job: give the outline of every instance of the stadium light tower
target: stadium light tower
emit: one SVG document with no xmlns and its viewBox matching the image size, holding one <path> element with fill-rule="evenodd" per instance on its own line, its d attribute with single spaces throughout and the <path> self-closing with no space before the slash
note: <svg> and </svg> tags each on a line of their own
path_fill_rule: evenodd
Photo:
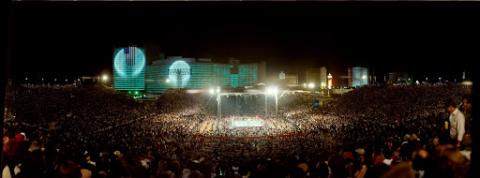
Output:
<svg viewBox="0 0 480 178">
<path fill-rule="evenodd" d="M 265 99 L 267 98 L 267 95 L 274 95 L 275 99 L 275 114 L 277 117 L 278 111 L 278 96 L 279 90 L 277 86 L 271 86 L 267 88 L 266 95 Z M 266 106 L 264 107 L 267 107 L 267 101 L 265 100 Z M 266 110 L 266 115 L 267 113 L 267 108 Z"/>
<path fill-rule="evenodd" d="M 221 96 L 220 98 L 221 89 L 218 85 L 216 88 L 211 88 L 209 89 L 209 93 L 212 95 L 216 95 L 217 107 L 217 116 L 219 120 L 221 117 Z"/>
</svg>

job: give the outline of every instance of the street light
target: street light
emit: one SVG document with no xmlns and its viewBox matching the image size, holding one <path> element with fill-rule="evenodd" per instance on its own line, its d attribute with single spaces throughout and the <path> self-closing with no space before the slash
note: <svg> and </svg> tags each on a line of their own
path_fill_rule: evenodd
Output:
<svg viewBox="0 0 480 178">
<path fill-rule="evenodd" d="M 166 83 L 170 83 L 170 79 L 168 77 L 165 81 Z"/>
</svg>

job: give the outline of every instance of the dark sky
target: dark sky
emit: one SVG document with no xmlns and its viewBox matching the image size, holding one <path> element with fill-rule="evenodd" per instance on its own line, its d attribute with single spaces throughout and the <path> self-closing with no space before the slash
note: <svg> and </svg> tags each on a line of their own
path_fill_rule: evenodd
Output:
<svg viewBox="0 0 480 178">
<path fill-rule="evenodd" d="M 11 6 L 10 21 L 11 68 L 11 72 L 14 77 L 29 75 L 92 75 L 111 68 L 113 46 L 128 44 L 155 44 L 166 56 L 177 55 L 192 57 L 207 57 L 217 61 L 224 61 L 230 57 L 235 57 L 245 62 L 265 60 L 271 73 L 280 70 L 295 72 L 307 67 L 326 66 L 333 72 L 346 72 L 346 68 L 353 65 L 362 65 L 370 67 L 378 73 L 393 71 L 405 71 L 419 75 L 459 75 L 464 68 L 471 69 L 473 65 L 465 60 L 477 59 L 479 30 L 475 26 L 479 21 L 479 4 L 463 3 L 294 3 L 240 3 L 236 2 L 210 3 L 189 2 L 184 3 L 32 3 L 15 3 Z M 445 59 L 451 62 L 440 62 Z"/>
</svg>

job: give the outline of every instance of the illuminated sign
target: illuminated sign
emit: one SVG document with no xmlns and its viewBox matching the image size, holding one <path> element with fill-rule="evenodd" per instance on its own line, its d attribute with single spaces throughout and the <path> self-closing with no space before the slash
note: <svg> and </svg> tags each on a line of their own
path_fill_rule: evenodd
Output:
<svg viewBox="0 0 480 178">
<path fill-rule="evenodd" d="M 144 90 L 145 86 L 145 80 L 144 82 L 145 75 L 145 71 L 146 59 L 143 50 L 137 47 L 128 47 L 124 48 L 118 48 L 115 53 L 113 58 L 114 78 L 113 83 L 114 81 L 114 88 L 117 90 Z"/>
<path fill-rule="evenodd" d="M 123 77 L 134 76 L 138 75 L 144 70 L 145 66 L 145 55 L 141 49 L 134 47 L 127 47 L 129 48 L 124 48 L 118 51 L 115 56 L 114 59 L 114 68 L 116 73 L 120 75 L 120 77 Z"/>
</svg>

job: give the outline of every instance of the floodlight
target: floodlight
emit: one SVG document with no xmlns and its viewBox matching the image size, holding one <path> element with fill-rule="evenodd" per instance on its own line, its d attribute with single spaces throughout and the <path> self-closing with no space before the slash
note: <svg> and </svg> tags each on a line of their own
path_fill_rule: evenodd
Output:
<svg viewBox="0 0 480 178">
<path fill-rule="evenodd" d="M 102 77 L 102 81 L 105 82 L 108 80 L 108 75 L 107 74 L 103 74 Z"/>
<path fill-rule="evenodd" d="M 312 82 L 311 81 L 308 85 L 308 88 L 312 89 L 315 88 L 315 84 Z"/>
<path fill-rule="evenodd" d="M 278 87 L 274 86 L 272 88 L 272 94 L 276 95 L 278 92 Z"/>
<path fill-rule="evenodd" d="M 271 86 L 267 88 L 266 93 L 270 95 L 274 95 L 278 94 L 279 90 L 277 86 Z"/>
</svg>

